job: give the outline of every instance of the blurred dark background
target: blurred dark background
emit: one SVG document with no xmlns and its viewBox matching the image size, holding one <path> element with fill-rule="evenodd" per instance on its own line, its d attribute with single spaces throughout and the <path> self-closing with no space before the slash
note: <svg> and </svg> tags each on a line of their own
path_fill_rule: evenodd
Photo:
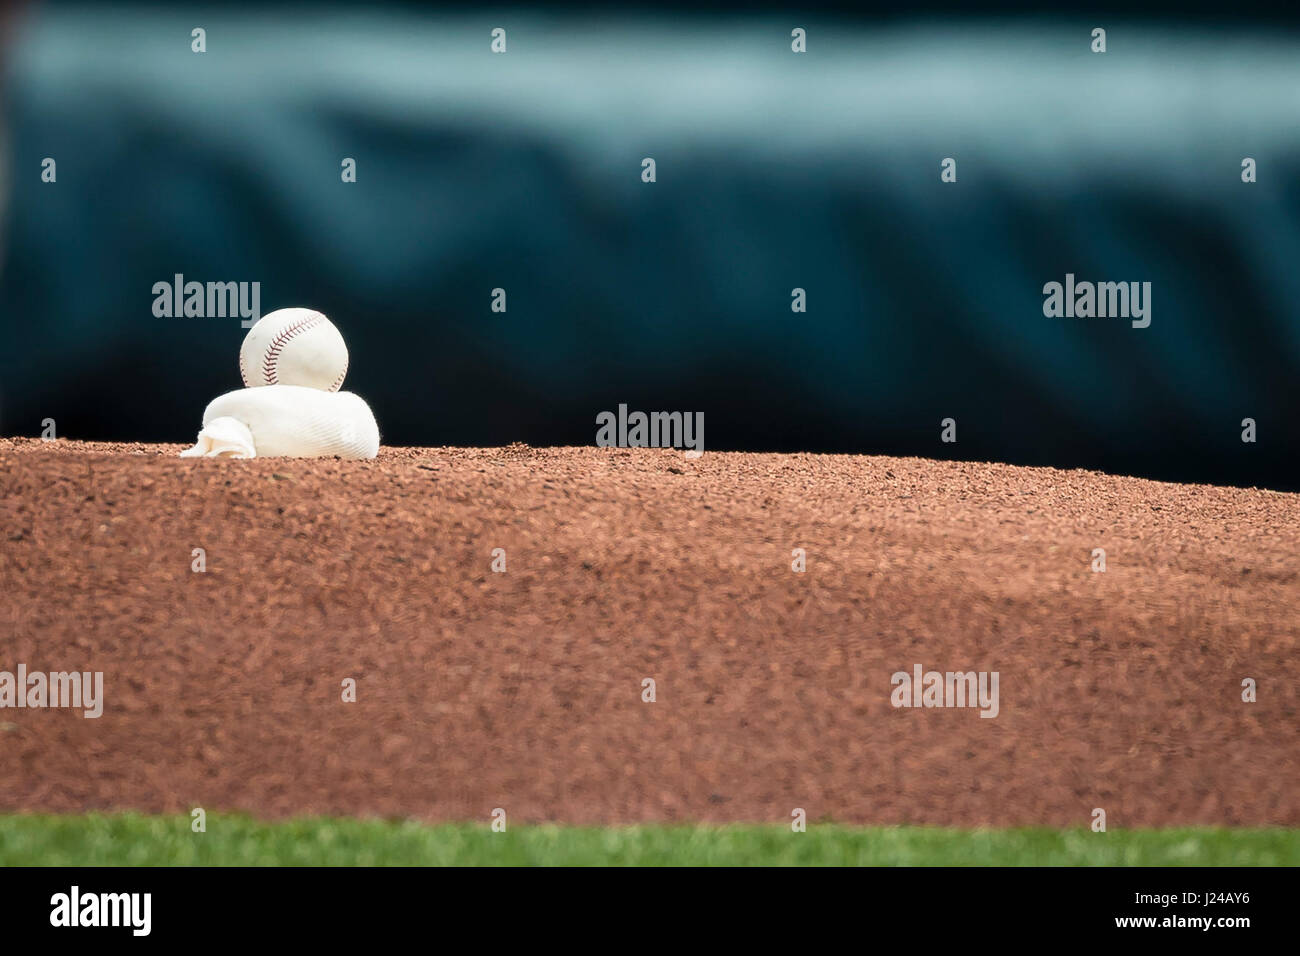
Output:
<svg viewBox="0 0 1300 956">
<path fill-rule="evenodd" d="M 594 444 L 596 413 L 608 409 L 704 411 L 706 448 L 884 453 L 1089 467 L 1168 479 L 1300 489 L 1300 40 L 1292 6 L 1064 4 L 1046 14 L 1026 4 L 926 3 L 903 6 L 732 4 L 461 9 L 413 3 L 348 7 L 28 5 L 9 29 L 4 91 L 9 143 L 0 281 L 0 435 L 34 435 L 53 417 L 61 437 L 192 442 L 207 401 L 238 386 L 239 319 L 154 317 L 152 284 L 173 279 L 260 282 L 262 311 L 300 304 L 326 311 L 348 339 L 352 362 L 346 387 L 370 401 L 387 445 Z M 1152 324 L 1042 316 L 1044 282 L 1078 279 L 1152 282 Z M 1107 29 L 1107 53 L 1089 51 L 1092 28 Z M 790 52 L 792 28 L 807 30 L 808 53 Z M 958 182 L 940 182 L 942 158 L 957 159 Z M 807 290 L 807 314 L 790 312 L 792 288 Z M 507 53 L 490 52 L 492 28 L 507 29 Z M 357 183 L 340 182 L 342 158 L 357 159 Z M 958 443 L 939 442 L 945 417 L 957 419 Z M 1257 160 L 1259 182 L 1241 182 L 1242 158 Z M 642 157 L 656 159 L 657 183 L 641 182 Z M 57 160 L 57 183 L 41 182 L 42 158 Z M 1245 417 L 1258 422 L 1258 443 L 1240 441 Z M 191 52 L 192 28 L 206 30 L 207 53 Z M 508 312 L 489 309 L 496 287 L 507 291 Z"/>
</svg>

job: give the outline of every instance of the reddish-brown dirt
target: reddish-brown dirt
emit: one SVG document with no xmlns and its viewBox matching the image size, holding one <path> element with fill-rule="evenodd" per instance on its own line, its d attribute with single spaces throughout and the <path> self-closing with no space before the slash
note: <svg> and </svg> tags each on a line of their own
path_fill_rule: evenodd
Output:
<svg viewBox="0 0 1300 956">
<path fill-rule="evenodd" d="M 1112 827 L 1177 824 L 1300 824 L 1300 494 L 1160 483 L 1088 472 L 875 457 L 709 453 L 694 462 L 673 451 L 606 449 L 384 449 L 376 462 L 178 460 L 175 446 L 0 440 L 0 506 L 5 534 L 0 572 L 0 670 L 102 670 L 105 714 L 96 721 L 62 709 L 0 709 L 0 811 L 240 809 L 264 817 L 318 813 L 484 820 L 499 806 L 515 821 L 788 821 L 795 806 L 813 818 L 868 823 L 1085 825 L 1100 806 Z M 991 720 L 972 709 L 894 709 L 890 675 L 924 669 L 998 671 L 1000 714 Z M 357 680 L 357 702 L 341 701 L 343 679 Z M 807 571 L 792 571 L 793 548 L 807 549 Z M 1258 701 L 1242 702 L 1244 678 L 1257 681 Z M 1093 548 L 1106 549 L 1106 572 L 1092 571 Z M 506 551 L 506 573 L 490 570 L 496 547 Z M 206 572 L 193 572 L 193 548 L 206 550 Z M 643 679 L 656 681 L 656 702 L 642 702 Z"/>
</svg>

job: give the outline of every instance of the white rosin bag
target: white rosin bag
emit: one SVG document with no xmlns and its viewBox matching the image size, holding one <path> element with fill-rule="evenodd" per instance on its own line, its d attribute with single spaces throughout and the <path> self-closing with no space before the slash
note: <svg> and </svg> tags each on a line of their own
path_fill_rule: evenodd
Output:
<svg viewBox="0 0 1300 956">
<path fill-rule="evenodd" d="M 196 446 L 181 453 L 181 457 L 339 457 L 351 459 L 376 458 L 380 438 L 375 417 L 364 400 L 351 392 L 331 392 L 305 387 L 278 384 L 237 390 L 220 396 L 206 407 Z"/>
</svg>

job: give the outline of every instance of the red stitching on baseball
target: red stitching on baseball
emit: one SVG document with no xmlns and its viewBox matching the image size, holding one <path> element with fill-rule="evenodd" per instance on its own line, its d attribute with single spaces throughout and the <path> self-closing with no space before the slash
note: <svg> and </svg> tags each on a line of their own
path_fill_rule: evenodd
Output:
<svg viewBox="0 0 1300 956">
<path fill-rule="evenodd" d="M 347 373 L 348 367 L 348 359 L 345 358 L 343 369 L 329 390 L 337 392 L 341 385 Z"/>
<path fill-rule="evenodd" d="M 274 336 L 264 353 L 262 364 L 263 377 L 267 384 L 277 384 L 276 368 L 280 352 L 288 341 L 301 332 L 318 324 L 323 317 L 317 313 L 307 317 L 297 320 L 284 328 Z"/>
</svg>

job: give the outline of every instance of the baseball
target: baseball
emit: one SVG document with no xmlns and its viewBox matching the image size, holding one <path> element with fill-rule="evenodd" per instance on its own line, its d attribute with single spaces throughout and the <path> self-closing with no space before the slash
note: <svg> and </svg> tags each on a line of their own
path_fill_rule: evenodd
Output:
<svg viewBox="0 0 1300 956">
<path fill-rule="evenodd" d="M 336 391 L 341 387 L 348 368 L 348 352 L 341 334 L 323 313 L 304 308 L 285 308 L 266 314 L 251 327 L 240 348 L 240 373 L 246 387 L 254 387 L 278 384 L 302 386 L 327 391 Z"/>
</svg>

